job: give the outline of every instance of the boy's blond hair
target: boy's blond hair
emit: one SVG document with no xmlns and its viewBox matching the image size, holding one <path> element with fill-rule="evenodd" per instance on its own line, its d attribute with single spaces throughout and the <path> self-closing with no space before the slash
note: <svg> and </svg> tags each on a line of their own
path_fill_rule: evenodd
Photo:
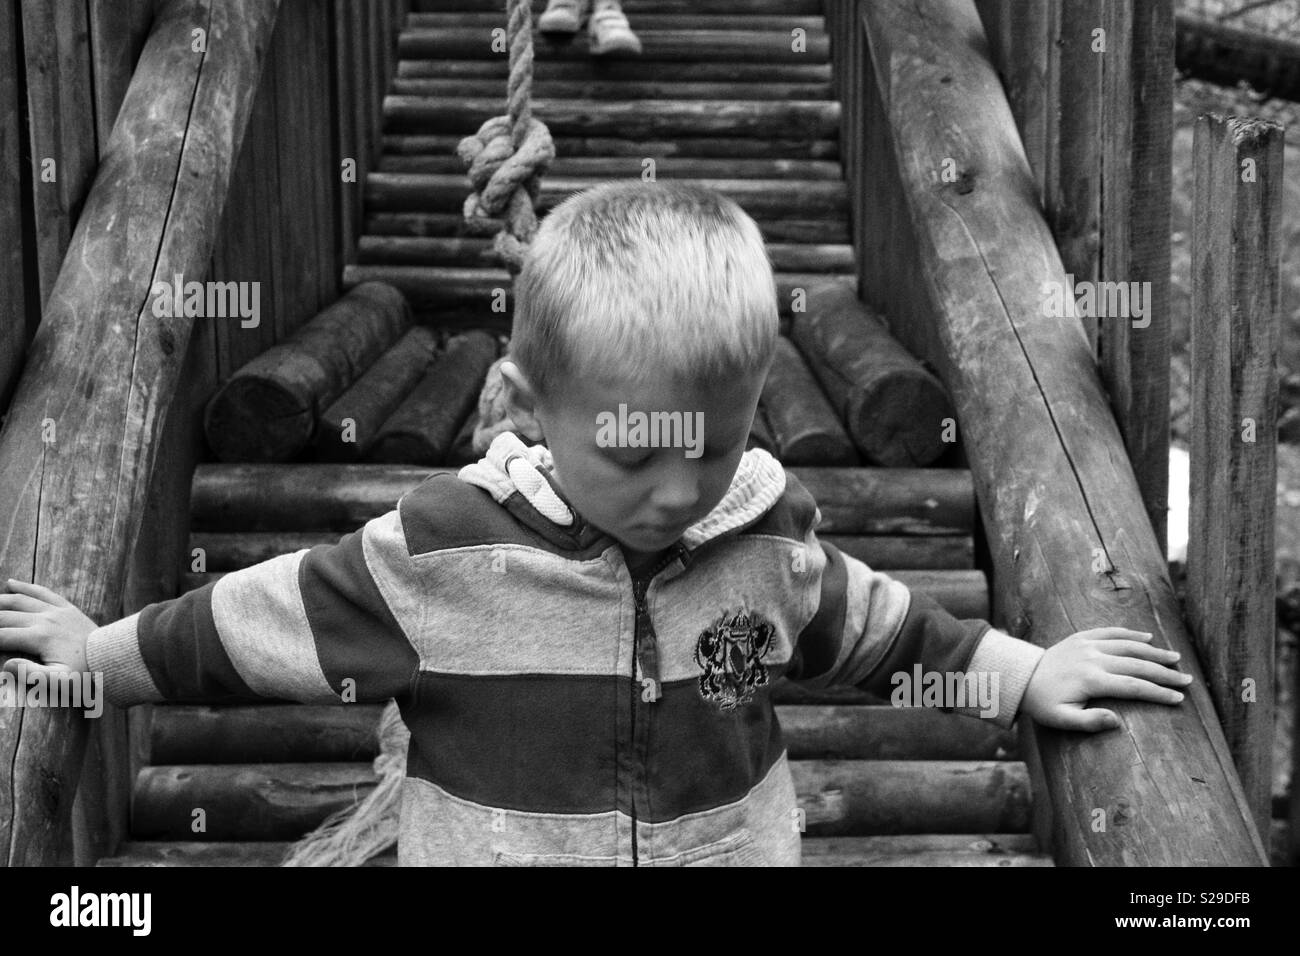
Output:
<svg viewBox="0 0 1300 956">
<path fill-rule="evenodd" d="M 779 322 L 773 271 L 757 224 L 733 201 L 712 190 L 688 185 L 633 180 L 602 183 L 562 201 L 541 223 L 517 280 L 511 351 L 541 400 L 557 398 L 562 383 L 576 376 L 636 381 L 663 371 L 689 382 L 765 370 L 774 352 Z"/>
</svg>

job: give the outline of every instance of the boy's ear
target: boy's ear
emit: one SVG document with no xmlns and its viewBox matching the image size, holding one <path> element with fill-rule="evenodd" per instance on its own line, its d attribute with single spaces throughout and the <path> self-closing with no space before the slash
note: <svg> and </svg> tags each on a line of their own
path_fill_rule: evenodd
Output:
<svg viewBox="0 0 1300 956">
<path fill-rule="evenodd" d="M 499 369 L 504 383 L 507 412 L 517 431 L 533 442 L 544 442 L 544 434 L 536 414 L 536 397 L 532 387 L 523 371 L 513 361 L 507 360 L 502 362 Z"/>
</svg>

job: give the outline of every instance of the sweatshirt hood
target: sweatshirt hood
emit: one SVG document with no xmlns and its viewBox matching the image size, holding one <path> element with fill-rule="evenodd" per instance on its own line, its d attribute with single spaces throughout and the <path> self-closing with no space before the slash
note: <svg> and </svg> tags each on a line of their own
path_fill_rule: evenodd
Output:
<svg viewBox="0 0 1300 956">
<path fill-rule="evenodd" d="M 566 499 L 553 478 L 553 458 L 545 445 L 527 445 L 512 431 L 496 435 L 482 460 L 463 467 L 458 474 L 461 480 L 484 489 L 522 521 L 551 540 L 568 539 L 576 545 L 604 533 L 590 526 Z M 768 511 L 784 494 L 786 479 L 784 469 L 776 459 L 760 448 L 745 451 L 730 485 L 722 499 L 710 512 L 683 532 L 680 543 L 692 550 L 716 537 L 752 523 Z"/>
</svg>

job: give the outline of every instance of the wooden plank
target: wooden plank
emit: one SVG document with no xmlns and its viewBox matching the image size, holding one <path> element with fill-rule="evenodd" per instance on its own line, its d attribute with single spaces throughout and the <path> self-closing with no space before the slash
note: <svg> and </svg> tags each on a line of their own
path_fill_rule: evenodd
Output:
<svg viewBox="0 0 1300 956">
<path fill-rule="evenodd" d="M 746 15 L 782 15 L 803 16 L 816 15 L 822 12 L 821 0 L 622 0 L 621 6 L 629 17 L 647 14 L 675 14 L 694 13 Z M 467 12 L 501 12 L 503 0 L 457 0 L 455 9 Z M 446 9 L 445 0 L 416 0 L 411 9 L 417 13 L 436 12 Z"/>
<path fill-rule="evenodd" d="M 294 844 L 286 841 L 226 842 L 204 843 L 189 841 L 142 841 L 124 843 L 117 856 L 100 860 L 98 865 L 104 867 L 274 867 L 279 865 Z M 397 866 L 396 852 L 390 852 L 375 857 L 363 865 L 369 867 Z"/>
<path fill-rule="evenodd" d="M 591 81 L 594 67 L 603 81 L 655 82 L 752 83 L 760 82 L 825 83 L 831 79 L 832 67 L 830 63 L 776 62 L 758 63 L 732 61 L 683 63 L 649 62 L 634 58 L 608 60 L 594 66 L 591 60 L 579 61 L 534 60 L 534 79 L 538 82 L 565 81 Z M 422 79 L 500 80 L 502 90 L 508 73 L 506 58 L 494 59 L 446 59 L 428 60 L 402 59 L 398 62 L 396 75 L 403 78 Z"/>
<path fill-rule="evenodd" d="M 698 61 L 787 62 L 808 63 L 825 62 L 829 56 L 829 41 L 824 34 L 808 34 L 805 50 L 794 49 L 789 31 L 732 29 L 722 30 L 642 30 L 634 27 L 643 47 L 641 58 L 648 61 L 693 63 Z M 399 37 L 398 50 L 403 59 L 419 59 L 491 57 L 491 28 L 470 26 L 430 30 L 408 29 Z M 587 30 L 581 30 L 572 38 L 553 42 L 543 33 L 534 29 L 534 49 L 537 60 L 587 60 L 591 55 Z"/>
<path fill-rule="evenodd" d="M 903 570 L 937 570 L 968 569 L 974 567 L 973 541 L 969 536 L 904 536 L 819 534 L 822 540 L 874 568 L 893 568 Z"/>
<path fill-rule="evenodd" d="M 1104 117 L 1101 146 L 1103 152 L 1101 273 L 1103 282 L 1138 283 L 1148 313 L 1142 318 L 1111 317 L 1098 325 L 1101 371 L 1157 542 L 1165 549 L 1168 479 L 1170 336 L 1170 203 L 1172 166 L 1173 0 L 1113 0 L 1105 5 L 1106 52 L 1103 62 Z"/>
<path fill-rule="evenodd" d="M 22 129 L 22 72 L 16 67 L 0 71 L 0 167 L 11 172 L 0 179 L 0 221 L 9 225 L 9 238 L 0 247 L 0 317 L 0 409 L 6 409 L 17 380 L 29 338 L 29 329 L 39 312 L 35 288 L 29 288 L 35 276 L 35 261 L 29 261 L 36 251 L 29 204 L 32 188 L 30 177 L 38 170 L 30 169 L 23 174 L 25 146 Z M 19 22 L 14 3 L 0 3 L 0 62 L 18 65 L 19 39 Z"/>
<path fill-rule="evenodd" d="M 533 95 L 542 99 L 602 99 L 625 100 L 654 99 L 816 100 L 831 98 L 830 83 L 809 83 L 738 81 L 728 83 L 679 80 L 609 80 L 589 79 L 533 81 Z M 392 92 L 398 95 L 437 98 L 461 96 L 499 100 L 504 114 L 506 101 L 505 76 L 479 79 L 451 78 L 397 78 L 392 85 Z"/>
<path fill-rule="evenodd" d="M 829 161 L 839 159 L 839 144 L 836 138 L 812 139 L 778 135 L 762 139 L 737 136 L 720 136 L 649 140 L 614 136 L 604 137 L 554 136 L 558 156 L 589 157 L 625 156 L 661 158 L 679 156 L 750 158 L 799 158 Z M 388 153 L 454 155 L 456 146 L 463 136 L 456 134 L 403 135 L 394 133 L 383 138 L 383 150 Z"/>
<path fill-rule="evenodd" d="M 150 0 L 86 0 L 90 39 L 96 133 L 98 144 L 101 148 L 107 144 L 119 108 L 128 88 L 139 55 L 147 38 L 154 6 Z"/>
<path fill-rule="evenodd" d="M 310 114 L 302 66 L 306 55 L 307 20 L 311 13 L 306 0 L 296 0 L 285 7 L 278 24 L 274 48 L 280 53 L 271 59 L 270 81 L 274 84 L 276 117 L 276 161 L 279 205 L 272 222 L 273 252 L 280 267 L 275 326 L 277 343 L 286 339 L 316 314 L 316 274 L 315 235 L 319 227 L 315 219 L 316 199 L 311 190 L 312 177 L 308 171 L 314 159 L 309 128 L 318 118 Z"/>
<path fill-rule="evenodd" d="M 333 77 L 331 115 L 334 119 L 333 161 L 330 165 L 332 188 L 337 211 L 336 261 L 338 270 L 356 261 L 356 240 L 362 219 L 362 195 L 365 178 L 359 174 L 360 161 L 357 154 L 358 131 L 356 101 L 358 94 L 356 83 L 356 43 L 351 28 L 351 10 L 355 5 L 348 0 L 333 0 L 330 22 L 330 36 L 333 68 L 331 72 Z M 343 175 L 343 163 L 350 158 L 358 167 L 345 182 Z"/>
<path fill-rule="evenodd" d="M 696 12 L 682 13 L 655 13 L 637 13 L 629 22 L 635 32 L 654 31 L 730 30 L 740 25 L 744 30 L 783 31 L 788 35 L 793 29 L 801 29 L 809 33 L 825 33 L 825 19 L 819 15 L 768 14 L 746 13 L 742 20 L 733 14 Z M 423 12 L 412 15 L 407 22 L 407 30 L 412 32 L 454 28 L 489 28 L 504 25 L 506 21 L 503 8 L 489 11 Z"/>
<path fill-rule="evenodd" d="M 1204 116 L 1197 120 L 1194 141 L 1195 189 L 1192 241 L 1192 439 L 1186 603 L 1189 624 L 1225 734 L 1261 835 L 1268 833 L 1272 784 L 1276 631 L 1274 555 L 1276 488 L 1277 350 L 1280 336 L 1279 295 L 1284 143 L 1283 127 L 1266 121 Z"/>
<path fill-rule="evenodd" d="M 817 761 L 792 761 L 790 767 L 809 836 L 833 836 L 904 833 L 1024 832 L 1028 821 L 1029 793 L 1023 764 L 1012 761 Z M 145 769 L 136 782 L 131 833 L 137 839 L 294 840 L 336 811 L 353 805 L 374 787 L 376 777 L 369 763 L 281 763 L 257 764 L 154 766 Z M 194 807 L 204 808 L 206 831 L 197 835 L 192 828 Z"/>
<path fill-rule="evenodd" d="M 1071 0 L 1060 3 L 1054 61 L 1057 97 L 1057 126 L 1053 154 L 1054 166 L 1045 176 L 1043 204 L 1067 274 L 1082 282 L 1094 282 L 1100 279 L 1101 208 L 1103 96 L 1102 65 L 1106 56 L 1095 48 L 1100 38 L 1093 33 L 1102 23 L 1102 0 Z M 1098 319 L 1088 316 L 1079 318 L 1092 348 L 1097 348 Z"/>
<path fill-rule="evenodd" d="M 770 102 L 747 100 L 646 100 L 631 102 L 600 100 L 535 100 L 533 105 L 537 118 L 545 122 L 555 137 L 613 137 L 635 139 L 720 136 L 761 138 L 766 137 L 833 138 L 838 132 L 840 106 L 837 102 L 820 100 Z M 419 134 L 442 133 L 471 134 L 501 110 L 496 98 L 460 98 L 434 101 L 418 96 L 388 95 L 382 103 L 388 132 Z"/>
<path fill-rule="evenodd" d="M 0 566 L 6 575 L 47 585 L 99 622 L 118 616 L 130 549 L 140 524 L 165 413 L 175 391 L 193 320 L 183 316 L 160 322 L 153 318 L 150 295 L 156 279 L 204 275 L 277 4 L 232 0 L 218 4 L 166 3 L 161 9 L 127 94 L 77 230 L 31 348 L 0 439 L 0 485 L 11 492 L 10 516 L 0 532 Z M 51 864 L 65 831 L 87 734 L 81 716 L 62 709 L 5 709 L 0 715 L 0 764 L 12 769 L 0 790 L 0 858 L 10 865 Z M 208 51 L 198 56 L 189 47 L 196 16 L 208 27 Z"/>
<path fill-rule="evenodd" d="M 1266 858 L 1180 616 L 1162 551 L 1149 529 L 1140 493 L 1082 331 L 1073 320 L 1045 318 L 1040 309 L 1044 282 L 1064 283 L 1064 273 L 1050 233 L 1033 198 L 1032 179 L 997 77 L 981 51 L 982 29 L 970 0 L 919 0 L 914 5 L 868 4 L 862 8 L 878 84 L 883 88 L 900 176 L 942 345 L 942 373 L 958 408 L 995 571 L 994 623 L 1046 646 L 1084 628 L 1117 626 L 1155 633 L 1155 644 L 1181 652 L 1181 665 L 1196 678 L 1180 706 L 1106 701 L 1124 723 L 1124 732 L 1082 736 L 1037 728 L 1058 862 L 1087 865 L 1146 864 L 1262 864 Z M 958 181 L 943 184 L 934 157 L 954 158 Z M 1099 808 L 1110 823 L 1103 832 L 1091 826 Z"/>
<path fill-rule="evenodd" d="M 659 157 L 654 159 L 657 178 L 733 180 L 740 179 L 841 181 L 843 172 L 839 163 L 817 160 L 674 157 Z M 622 178 L 642 175 L 645 157 L 627 156 L 604 157 L 560 157 L 548 169 L 548 174 L 562 178 Z M 457 156 L 428 154 L 400 155 L 386 154 L 380 161 L 378 172 L 455 175 L 464 173 L 464 165 Z M 852 253 L 848 249 L 848 265 L 852 265 Z"/>
<path fill-rule="evenodd" d="M 90 71 L 91 65 L 86 8 L 82 3 L 21 3 L 22 33 L 26 72 L 27 108 L 40 303 L 43 308 L 49 299 L 94 174 L 98 152 Z"/>
</svg>

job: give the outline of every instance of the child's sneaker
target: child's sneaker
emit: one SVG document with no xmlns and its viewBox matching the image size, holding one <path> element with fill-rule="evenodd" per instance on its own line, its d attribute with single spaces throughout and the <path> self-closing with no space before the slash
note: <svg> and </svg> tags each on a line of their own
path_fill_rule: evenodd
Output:
<svg viewBox="0 0 1300 956">
<path fill-rule="evenodd" d="M 547 7 L 538 20 L 538 29 L 545 33 L 564 33 L 573 34 L 578 31 L 586 5 L 585 0 L 549 0 Z"/>
<path fill-rule="evenodd" d="M 617 0 L 595 0 L 595 8 L 590 16 L 589 31 L 591 40 L 590 51 L 593 55 L 622 54 L 639 54 L 642 50 L 640 41 L 633 32 Z"/>
</svg>

